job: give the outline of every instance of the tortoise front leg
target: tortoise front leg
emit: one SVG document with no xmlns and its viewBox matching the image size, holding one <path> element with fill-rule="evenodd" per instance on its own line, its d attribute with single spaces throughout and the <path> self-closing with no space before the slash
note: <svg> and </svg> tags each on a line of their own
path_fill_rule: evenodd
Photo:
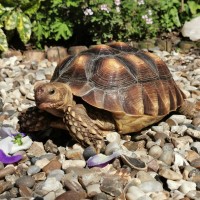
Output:
<svg viewBox="0 0 200 200">
<path fill-rule="evenodd" d="M 97 150 L 98 154 L 105 145 L 104 140 L 105 135 L 115 129 L 115 125 L 110 118 L 108 120 L 108 116 L 104 115 L 103 110 L 102 113 L 98 110 L 99 111 L 95 113 L 96 109 L 94 108 L 87 109 L 81 104 L 77 104 L 73 106 L 69 106 L 66 111 L 64 118 L 64 122 L 72 137 L 83 145 L 87 145 L 92 146 Z"/>
<path fill-rule="evenodd" d="M 43 130 L 45 130 L 49 128 L 54 128 L 65 129 L 66 131 L 66 127 L 64 123 L 62 118 L 56 117 L 45 111 L 43 111 L 39 109 L 35 106 L 36 107 L 31 107 L 29 108 L 25 111 L 21 113 L 20 114 L 18 117 L 19 121 L 18 123 L 20 127 L 20 131 L 25 132 L 33 132 Z"/>
</svg>

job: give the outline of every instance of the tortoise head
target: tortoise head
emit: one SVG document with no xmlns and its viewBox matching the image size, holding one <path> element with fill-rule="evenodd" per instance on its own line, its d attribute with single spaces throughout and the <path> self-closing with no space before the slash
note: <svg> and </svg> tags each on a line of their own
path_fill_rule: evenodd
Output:
<svg viewBox="0 0 200 200">
<path fill-rule="evenodd" d="M 62 117 L 64 113 L 67 106 L 72 105 L 73 101 L 73 96 L 72 92 L 70 88 L 66 83 L 55 82 L 52 82 L 48 83 L 37 83 L 34 88 L 35 100 L 36 104 L 39 109 L 44 110 L 56 116 Z"/>
</svg>

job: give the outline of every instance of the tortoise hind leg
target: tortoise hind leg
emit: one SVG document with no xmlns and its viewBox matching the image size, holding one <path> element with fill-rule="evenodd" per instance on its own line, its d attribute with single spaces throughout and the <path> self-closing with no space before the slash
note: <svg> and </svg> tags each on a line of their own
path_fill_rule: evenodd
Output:
<svg viewBox="0 0 200 200">
<path fill-rule="evenodd" d="M 95 112 L 96 110 L 97 109 L 91 107 L 89 109 L 85 107 L 81 104 L 77 104 L 73 106 L 69 106 L 66 111 L 64 118 L 64 122 L 72 137 L 83 145 L 87 145 L 95 147 L 98 153 L 104 146 L 105 145 L 104 140 L 104 136 L 109 132 L 114 131 L 115 127 L 115 126 L 114 122 L 102 113 L 98 111 L 99 112 Z"/>
</svg>

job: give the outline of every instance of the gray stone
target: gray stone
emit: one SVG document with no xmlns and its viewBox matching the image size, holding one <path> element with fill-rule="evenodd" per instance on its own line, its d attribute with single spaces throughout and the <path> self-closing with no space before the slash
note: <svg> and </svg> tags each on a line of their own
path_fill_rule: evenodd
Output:
<svg viewBox="0 0 200 200">
<path fill-rule="evenodd" d="M 22 185 L 26 186 L 30 188 L 32 188 L 34 185 L 35 184 L 35 180 L 30 176 L 23 176 L 19 178 L 16 180 L 16 186 L 20 187 Z"/>
<path fill-rule="evenodd" d="M 109 176 L 102 177 L 102 180 L 100 188 L 101 190 L 102 191 L 112 196 L 116 197 L 120 195 L 122 193 L 123 189 L 123 179 L 122 181 L 119 177 L 115 176 L 111 176 L 107 175 Z"/>
<path fill-rule="evenodd" d="M 61 179 L 62 179 L 64 175 L 64 171 L 59 169 L 55 169 L 55 170 L 50 171 L 47 177 L 48 178 L 50 178 L 55 177 L 57 181 L 61 181 Z"/>
<path fill-rule="evenodd" d="M 35 165 L 32 165 L 28 168 L 27 173 L 29 175 L 33 175 L 37 173 L 41 170 L 41 168 Z"/>
</svg>

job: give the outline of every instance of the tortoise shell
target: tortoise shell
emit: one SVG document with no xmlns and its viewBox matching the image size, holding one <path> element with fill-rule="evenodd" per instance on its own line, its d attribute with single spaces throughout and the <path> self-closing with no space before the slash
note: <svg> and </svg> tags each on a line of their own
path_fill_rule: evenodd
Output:
<svg viewBox="0 0 200 200">
<path fill-rule="evenodd" d="M 125 43 L 119 42 L 106 45 L 97 45 L 74 56 L 68 56 L 61 65 L 57 67 L 51 81 L 63 82 L 69 85 L 74 95 L 80 97 L 89 104 L 95 107 L 109 111 L 113 113 L 123 113 L 135 116 L 147 115 L 156 116 L 162 116 L 167 114 L 171 111 L 176 110 L 183 103 L 184 95 L 175 83 L 169 70 L 165 63 L 157 56 L 151 53 L 133 48 Z"/>
</svg>

